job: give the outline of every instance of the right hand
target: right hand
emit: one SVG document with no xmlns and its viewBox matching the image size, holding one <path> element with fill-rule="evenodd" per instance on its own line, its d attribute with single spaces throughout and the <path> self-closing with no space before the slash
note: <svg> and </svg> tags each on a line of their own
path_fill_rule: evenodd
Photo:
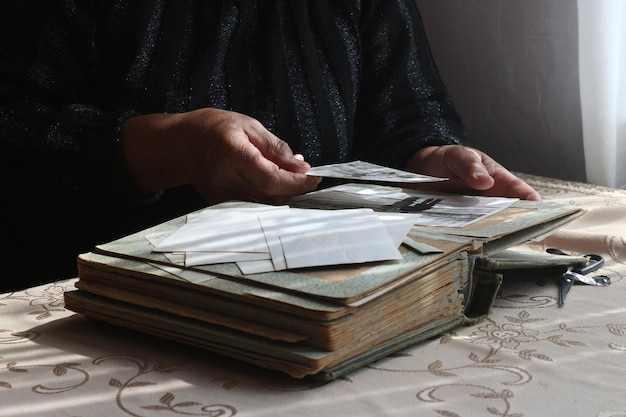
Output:
<svg viewBox="0 0 626 417">
<path fill-rule="evenodd" d="M 236 199 L 275 203 L 283 202 L 289 198 L 316 189 L 321 179 L 305 175 L 310 167 L 301 155 L 295 155 L 287 144 L 268 131 L 259 121 L 239 113 L 208 108 L 185 113 L 173 114 L 153 114 L 129 119 L 123 129 L 122 148 L 129 171 L 139 189 L 148 192 L 183 184 L 190 184 L 210 203 Z"/>
</svg>

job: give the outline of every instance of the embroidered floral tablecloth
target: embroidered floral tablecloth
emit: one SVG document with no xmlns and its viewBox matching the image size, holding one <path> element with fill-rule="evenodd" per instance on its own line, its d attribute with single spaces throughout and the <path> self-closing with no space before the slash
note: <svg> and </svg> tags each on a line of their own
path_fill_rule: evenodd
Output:
<svg viewBox="0 0 626 417">
<path fill-rule="evenodd" d="M 73 280 L 46 285 L 14 293 L 0 294 L 0 416 L 211 416 L 215 417 L 336 416 L 464 416 L 547 416 L 626 417 L 626 192 L 588 185 L 524 176 L 548 200 L 586 207 L 585 215 L 543 241 L 525 245 L 520 250 L 543 251 L 550 246 L 574 253 L 599 253 L 606 258 L 605 267 L 598 272 L 612 277 L 610 287 L 573 286 L 563 307 L 558 306 L 558 282 L 531 276 L 505 282 L 489 319 L 475 326 L 465 327 L 399 353 L 328 384 L 297 380 L 206 352 L 88 320 L 63 308 L 63 291 L 73 289 Z"/>
</svg>

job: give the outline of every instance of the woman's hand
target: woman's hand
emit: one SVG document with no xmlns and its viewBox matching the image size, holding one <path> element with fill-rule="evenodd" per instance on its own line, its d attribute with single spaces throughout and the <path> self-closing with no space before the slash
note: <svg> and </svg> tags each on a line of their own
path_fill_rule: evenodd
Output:
<svg viewBox="0 0 626 417">
<path fill-rule="evenodd" d="M 189 183 L 210 203 L 234 199 L 278 203 L 296 195 L 315 189 L 321 179 L 304 175 L 310 167 L 300 155 L 295 155 L 287 144 L 272 134 L 257 120 L 236 112 L 206 108 L 179 114 L 155 114 L 136 117 L 128 120 L 124 127 L 122 137 L 122 148 L 128 170 L 138 189 L 144 192 L 152 192 Z"/>
<path fill-rule="evenodd" d="M 430 146 L 419 151 L 410 159 L 407 169 L 411 171 L 429 175 L 449 178 L 449 181 L 424 185 L 421 189 L 427 189 L 448 192 L 469 193 L 490 196 L 510 197 L 538 201 L 542 200 L 540 195 L 531 187 L 484 153 L 476 149 L 461 145 Z"/>
</svg>

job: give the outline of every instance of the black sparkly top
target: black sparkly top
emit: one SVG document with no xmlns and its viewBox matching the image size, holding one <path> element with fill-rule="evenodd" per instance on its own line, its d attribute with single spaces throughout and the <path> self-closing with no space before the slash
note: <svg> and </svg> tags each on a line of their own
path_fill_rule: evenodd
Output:
<svg viewBox="0 0 626 417">
<path fill-rule="evenodd" d="M 48 250 L 72 254 L 69 264 L 75 264 L 75 254 L 106 240 L 197 207 L 198 199 L 191 190 L 171 190 L 152 204 L 136 203 L 127 183 L 118 148 L 121 127 L 128 118 L 138 114 L 187 111 L 205 106 L 233 110 L 255 117 L 314 165 L 357 158 L 402 168 L 412 153 L 429 144 L 464 143 L 464 131 L 433 63 L 414 0 L 198 0 L 20 1 L 5 0 L 0 18 L 0 177 L 10 217 L 29 216 L 28 230 L 18 221 L 8 228 L 9 245 L 0 247 L 1 262 L 7 265 L 18 262 L 14 256 L 5 260 L 7 251 L 19 245 L 48 245 Z M 58 259 L 51 255 L 48 263 L 53 271 Z"/>
</svg>

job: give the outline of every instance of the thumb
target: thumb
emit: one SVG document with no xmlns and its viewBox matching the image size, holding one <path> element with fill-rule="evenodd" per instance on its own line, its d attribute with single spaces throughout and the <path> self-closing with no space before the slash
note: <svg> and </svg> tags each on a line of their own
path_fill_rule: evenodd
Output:
<svg viewBox="0 0 626 417">
<path fill-rule="evenodd" d="M 259 150 L 264 157 L 274 163 L 280 168 L 294 172 L 305 173 L 310 169 L 310 165 L 305 161 L 303 156 L 299 154 L 294 154 L 288 143 L 280 139 L 264 128 L 261 132 L 248 133 L 249 139 Z"/>
<path fill-rule="evenodd" d="M 450 171 L 456 178 L 472 188 L 478 190 L 488 190 L 495 184 L 495 180 L 490 173 L 489 168 L 497 163 L 485 154 L 472 148 L 466 147 L 454 147 L 448 149 L 444 162 Z"/>
</svg>

